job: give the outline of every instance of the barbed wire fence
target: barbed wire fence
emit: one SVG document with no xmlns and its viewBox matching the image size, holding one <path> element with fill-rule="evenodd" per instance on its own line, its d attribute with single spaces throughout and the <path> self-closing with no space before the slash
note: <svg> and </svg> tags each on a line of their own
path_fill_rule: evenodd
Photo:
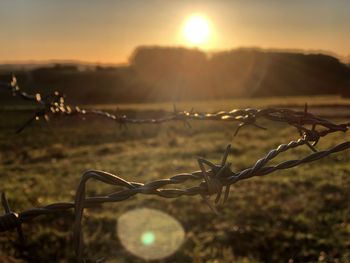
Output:
<svg viewBox="0 0 350 263">
<path fill-rule="evenodd" d="M 205 202 L 214 213 L 219 214 L 216 206 L 222 199 L 224 204 L 228 199 L 230 191 L 230 186 L 240 181 L 254 177 L 267 175 L 279 170 L 290 169 L 297 166 L 319 160 L 332 154 L 344 151 L 350 148 L 350 141 L 343 142 L 326 150 L 318 151 L 315 147 L 321 138 L 335 132 L 345 132 L 349 130 L 350 122 L 337 124 L 308 112 L 307 104 L 302 112 L 289 109 L 276 108 L 256 109 L 236 109 L 228 112 L 224 111 L 213 113 L 201 113 L 193 111 L 178 111 L 175 106 L 173 112 L 162 118 L 139 119 L 131 118 L 125 115 L 112 114 L 107 112 L 93 109 L 84 109 L 66 104 L 64 95 L 58 92 L 44 97 L 40 94 L 30 95 L 20 89 L 15 76 L 10 83 L 0 83 L 0 86 L 7 89 L 20 98 L 35 102 L 38 106 L 32 117 L 16 131 L 21 132 L 34 121 L 42 119 L 47 121 L 53 117 L 82 116 L 92 115 L 104 117 L 121 125 L 134 124 L 159 124 L 172 121 L 182 121 L 185 125 L 190 127 L 190 120 L 238 122 L 238 126 L 235 132 L 235 136 L 242 127 L 249 125 L 262 129 L 266 129 L 258 124 L 257 120 L 263 118 L 273 122 L 281 122 L 296 128 L 299 134 L 300 138 L 271 150 L 251 167 L 240 171 L 232 171 L 231 163 L 227 162 L 230 150 L 230 144 L 225 150 L 220 164 L 215 164 L 205 158 L 198 158 L 197 161 L 200 169 L 194 172 L 177 174 L 167 179 L 160 179 L 145 183 L 129 182 L 118 176 L 104 171 L 94 170 L 88 171 L 83 174 L 76 190 L 74 202 L 60 202 L 37 208 L 33 208 L 20 212 L 12 212 L 4 192 L 1 196 L 1 201 L 5 211 L 4 215 L 0 217 L 0 232 L 17 229 L 19 238 L 23 239 L 21 224 L 30 222 L 35 218 L 42 215 L 53 214 L 60 216 L 59 212 L 74 210 L 73 243 L 77 262 L 84 262 L 84 246 L 82 226 L 84 208 L 97 206 L 104 203 L 121 202 L 138 194 L 153 195 L 165 198 L 177 198 L 183 196 L 201 196 Z M 118 191 L 102 196 L 87 197 L 85 192 L 86 184 L 91 178 L 104 183 L 118 187 Z M 308 146 L 313 151 L 308 155 L 299 159 L 285 161 L 274 165 L 270 165 L 271 160 L 285 152 L 304 145 Z M 193 181 L 197 183 L 190 187 L 182 186 L 186 181 Z M 216 196 L 213 203 L 211 196 Z M 178 184 L 177 188 L 171 187 Z M 102 258 L 96 262 L 102 262 Z"/>
</svg>

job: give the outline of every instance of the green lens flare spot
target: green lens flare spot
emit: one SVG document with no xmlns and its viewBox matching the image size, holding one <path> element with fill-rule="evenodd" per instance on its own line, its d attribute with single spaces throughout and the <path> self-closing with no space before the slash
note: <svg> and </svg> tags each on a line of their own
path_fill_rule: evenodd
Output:
<svg viewBox="0 0 350 263">
<path fill-rule="evenodd" d="M 181 246 L 185 238 L 185 234 L 184 229 L 180 223 L 172 216 L 157 210 L 146 208 L 136 208 L 123 214 L 118 218 L 117 229 L 117 233 L 123 247 L 128 251 L 138 257 L 147 260 L 155 260 L 164 259 L 175 253 Z"/>
<path fill-rule="evenodd" d="M 143 245 L 148 246 L 152 245 L 155 241 L 155 236 L 153 232 L 149 231 L 145 232 L 144 232 L 141 237 L 141 241 Z"/>
</svg>

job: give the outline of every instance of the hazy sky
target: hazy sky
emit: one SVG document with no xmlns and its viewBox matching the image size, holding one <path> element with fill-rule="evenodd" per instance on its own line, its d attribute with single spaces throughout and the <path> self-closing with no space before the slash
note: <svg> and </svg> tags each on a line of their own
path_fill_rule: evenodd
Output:
<svg viewBox="0 0 350 263">
<path fill-rule="evenodd" d="M 95 0 L 0 0 L 0 62 L 10 61 L 62 59 L 70 59 L 94 62 L 122 63 L 127 61 L 135 47 L 141 45 L 190 45 L 183 37 L 183 29 L 186 19 L 193 14 L 200 14 L 208 19 L 211 31 L 207 44 L 198 47 L 208 50 L 219 50 L 240 47 L 253 47 L 316 50 L 325 50 L 344 56 L 350 55 L 350 0 L 295 0 L 291 1 L 273 0 L 192 1 L 140 0 Z"/>
</svg>

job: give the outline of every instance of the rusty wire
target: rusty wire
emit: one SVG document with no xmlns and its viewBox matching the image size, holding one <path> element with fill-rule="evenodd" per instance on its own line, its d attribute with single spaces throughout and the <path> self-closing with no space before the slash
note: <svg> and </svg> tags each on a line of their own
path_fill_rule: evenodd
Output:
<svg viewBox="0 0 350 263">
<path fill-rule="evenodd" d="M 264 128 L 256 123 L 256 119 L 263 118 L 276 122 L 282 122 L 294 127 L 299 131 L 301 138 L 286 144 L 282 144 L 270 151 L 262 158 L 257 161 L 252 167 L 236 172 L 231 169 L 231 164 L 227 160 L 230 150 L 230 144 L 226 149 L 220 164 L 214 164 L 208 160 L 201 158 L 197 159 L 200 170 L 189 173 L 181 173 L 166 179 L 161 179 L 145 183 L 129 182 L 116 175 L 102 171 L 93 170 L 84 173 L 77 188 L 74 202 L 60 202 L 37 208 L 33 208 L 18 213 L 11 211 L 4 193 L 1 198 L 6 213 L 0 217 L 0 233 L 16 228 L 21 238 L 23 238 L 20 224 L 29 222 L 39 215 L 54 214 L 59 216 L 65 211 L 73 209 L 75 217 L 73 231 L 73 241 L 77 262 L 84 262 L 84 247 L 82 225 L 83 212 L 86 207 L 93 207 L 108 202 L 120 202 L 138 194 L 156 195 L 165 198 L 177 198 L 181 196 L 200 196 L 213 212 L 218 214 L 216 206 L 220 201 L 224 191 L 223 204 L 227 201 L 230 191 L 230 186 L 236 182 L 256 176 L 263 176 L 279 170 L 288 169 L 324 158 L 331 154 L 350 149 L 350 141 L 339 144 L 327 150 L 317 152 L 314 147 L 320 138 L 337 131 L 347 132 L 350 123 L 337 124 L 309 113 L 307 107 L 302 111 L 297 111 L 286 109 L 269 108 L 265 109 L 243 109 L 233 110 L 229 112 L 223 111 L 215 113 L 197 113 L 193 111 L 177 111 L 175 107 L 172 115 L 157 119 L 135 119 L 129 118 L 125 115 L 121 116 L 114 115 L 107 112 L 96 110 L 86 110 L 67 105 L 62 94 L 55 92 L 51 95 L 43 97 L 39 94 L 30 95 L 20 90 L 15 77 L 10 84 L 0 84 L 11 89 L 14 95 L 30 101 L 35 101 L 40 107 L 31 119 L 18 130 L 22 130 L 34 120 L 42 118 L 47 120 L 52 116 L 97 115 L 102 116 L 121 124 L 141 124 L 146 123 L 157 124 L 170 121 L 178 120 L 186 122 L 190 120 L 205 120 L 236 121 L 240 122 L 236 134 L 241 127 L 248 125 Z M 91 178 L 117 187 L 118 191 L 107 195 L 101 196 L 86 197 L 85 188 L 87 183 Z M 280 154 L 289 150 L 304 145 L 310 147 L 314 152 L 300 159 L 286 161 L 270 166 L 270 161 Z M 170 185 L 180 185 L 188 181 L 194 181 L 198 183 L 192 187 L 171 188 Z M 214 203 L 210 200 L 211 195 L 216 197 Z"/>
</svg>

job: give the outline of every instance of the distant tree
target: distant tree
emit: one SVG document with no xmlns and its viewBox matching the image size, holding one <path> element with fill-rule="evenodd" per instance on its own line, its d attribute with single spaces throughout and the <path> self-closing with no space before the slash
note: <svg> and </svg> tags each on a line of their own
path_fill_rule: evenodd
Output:
<svg viewBox="0 0 350 263">
<path fill-rule="evenodd" d="M 64 92 L 72 103 L 100 103 L 169 101 L 218 99 L 244 97 L 331 94 L 339 94 L 350 97 L 350 68 L 332 56 L 321 54 L 307 54 L 264 50 L 253 48 L 243 48 L 220 52 L 214 52 L 209 55 L 197 49 L 191 49 L 171 47 L 144 46 L 136 49 L 131 56 L 129 65 L 117 66 L 101 66 L 89 67 L 90 70 L 81 70 L 80 65 L 64 64 L 57 64 L 26 71 L 15 71 L 21 85 L 30 91 L 47 93 L 57 90 Z M 1 80 L 9 80 L 12 75 L 4 70 L 0 75 Z M 4 96 L 0 96 L 0 101 L 5 101 Z"/>
</svg>

